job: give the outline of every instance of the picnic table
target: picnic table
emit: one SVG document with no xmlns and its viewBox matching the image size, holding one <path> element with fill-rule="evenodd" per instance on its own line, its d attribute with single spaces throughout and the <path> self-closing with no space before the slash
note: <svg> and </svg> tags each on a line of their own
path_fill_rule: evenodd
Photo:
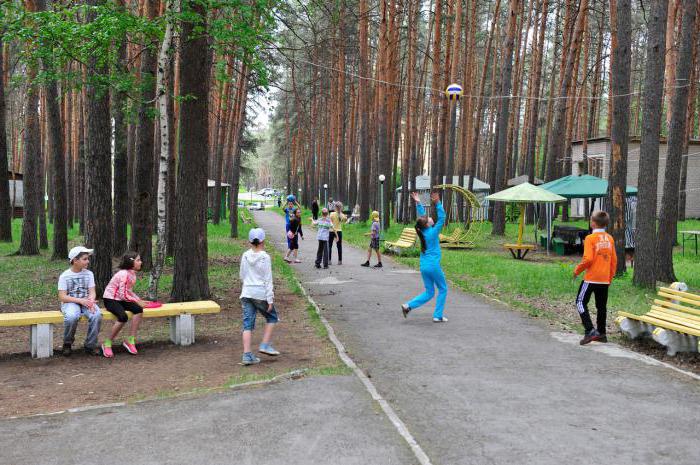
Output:
<svg viewBox="0 0 700 465">
<path fill-rule="evenodd" d="M 680 231 L 682 238 L 681 243 L 682 241 L 682 255 L 684 255 L 685 249 L 685 244 L 686 240 L 694 240 L 695 244 L 695 255 L 698 255 L 698 236 L 700 235 L 700 231 L 694 230 L 688 230 L 684 231 Z M 686 236 L 690 236 L 687 239 Z"/>
<path fill-rule="evenodd" d="M 585 236 L 589 234 L 589 230 L 573 226 L 561 225 L 554 226 L 553 236 L 556 238 L 560 238 L 566 244 L 569 249 L 574 250 L 578 247 L 582 246 Z"/>
</svg>

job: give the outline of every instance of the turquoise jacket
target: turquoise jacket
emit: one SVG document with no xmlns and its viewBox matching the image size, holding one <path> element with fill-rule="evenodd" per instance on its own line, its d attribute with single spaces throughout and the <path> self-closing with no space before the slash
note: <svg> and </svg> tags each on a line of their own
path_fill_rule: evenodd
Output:
<svg viewBox="0 0 700 465">
<path fill-rule="evenodd" d="M 421 252 L 420 259 L 420 264 L 421 268 L 439 266 L 441 258 L 441 250 L 439 240 L 439 235 L 446 219 L 446 214 L 441 202 L 437 202 L 435 206 L 437 210 L 438 218 L 437 222 L 431 227 L 427 227 L 422 230 L 426 243 L 426 248 L 425 252 Z M 416 208 L 418 216 L 423 216 L 426 214 L 424 208 L 421 204 L 417 204 Z"/>
</svg>

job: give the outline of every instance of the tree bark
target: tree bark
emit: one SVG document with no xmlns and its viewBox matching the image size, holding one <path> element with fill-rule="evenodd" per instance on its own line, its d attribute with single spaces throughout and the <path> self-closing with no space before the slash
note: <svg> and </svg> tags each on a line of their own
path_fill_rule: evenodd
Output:
<svg viewBox="0 0 700 465">
<path fill-rule="evenodd" d="M 170 149 L 170 117 L 168 105 L 170 84 L 167 80 L 167 73 L 170 67 L 172 43 L 173 39 L 174 19 L 168 18 L 158 59 L 156 89 L 160 129 L 160 145 L 157 198 L 158 219 L 157 224 L 157 254 L 150 278 L 148 294 L 149 299 L 157 300 L 158 286 L 166 256 L 167 239 L 166 234 L 166 191 L 167 187 Z M 180 0 L 168 0 L 166 4 L 166 15 L 169 17 L 180 14 Z"/>
<path fill-rule="evenodd" d="M 188 2 L 187 8 L 193 16 L 182 22 L 180 72 L 180 95 L 192 98 L 181 103 L 179 145 L 177 228 L 173 285 L 171 299 L 175 302 L 207 299 L 210 295 L 208 278 L 207 221 L 206 215 L 207 205 L 207 157 L 209 152 L 208 129 L 209 118 L 208 95 L 209 72 L 207 36 L 200 31 L 206 30 L 206 10 L 200 2 Z"/>
<path fill-rule="evenodd" d="M 4 43 L 0 34 L 0 241 L 5 242 L 12 242 L 12 224 L 13 210 L 10 197 L 8 169 L 6 125 L 6 110 L 4 78 L 4 71 L 5 67 L 4 58 Z"/>
<path fill-rule="evenodd" d="M 127 125 L 124 113 L 126 102 L 125 94 L 113 88 L 111 97 L 112 117 L 114 122 L 114 219 L 113 256 L 117 257 L 126 252 L 128 243 L 127 230 L 129 219 L 129 182 L 127 144 L 128 144 Z M 126 71 L 127 48 L 126 38 L 118 46 L 118 67 Z M 119 0 L 119 5 L 124 8 L 124 0 Z"/>
<path fill-rule="evenodd" d="M 39 168 L 40 146 L 40 132 L 38 116 L 38 106 L 39 90 L 37 85 L 32 82 L 36 79 L 36 69 L 30 68 L 27 73 L 28 85 L 25 100 L 25 125 L 23 141 L 24 153 L 23 198 L 24 205 L 23 209 L 24 213 L 20 245 L 18 255 L 39 255 L 37 221 L 39 212 L 38 197 L 40 178 Z"/>
<path fill-rule="evenodd" d="M 147 49 L 141 54 L 141 61 L 142 101 L 139 106 L 138 111 L 136 133 L 135 170 L 135 189 L 132 204 L 132 227 L 129 248 L 139 253 L 143 261 L 142 270 L 147 271 L 151 269 L 153 261 L 152 252 L 152 239 L 153 227 L 151 214 L 154 200 L 153 191 L 154 149 L 154 121 L 150 114 L 153 108 L 155 99 L 155 87 L 154 76 L 156 69 L 156 63 L 155 50 Z M 150 19 L 154 18 L 156 14 L 156 0 L 144 0 L 144 16 Z"/>
<path fill-rule="evenodd" d="M 112 206 L 111 125 L 108 89 L 97 86 L 92 82 L 86 88 L 87 116 L 87 137 L 89 141 L 86 157 L 85 176 L 87 183 L 86 199 L 87 209 L 85 216 L 85 239 L 89 247 L 95 250 L 91 263 L 91 268 L 95 277 L 97 296 L 101 295 L 112 277 L 112 258 L 113 246 L 112 239 L 113 229 Z M 97 58 L 93 56 L 90 60 L 87 73 L 89 78 L 107 75 L 107 67 L 97 62 Z M 95 6 L 108 0 L 89 0 L 88 4 Z M 96 12 L 90 11 L 87 16 L 87 21 L 94 21 Z"/>
<path fill-rule="evenodd" d="M 655 0 L 651 3 L 648 18 L 648 28 L 644 91 L 643 99 L 644 103 L 639 164 L 637 218 L 637 231 L 635 241 L 635 263 L 633 280 L 636 285 L 651 288 L 656 287 L 656 243 L 657 195 L 659 152 L 659 143 L 662 120 L 662 110 L 665 62 L 666 20 L 668 8 L 668 0 Z"/>
<path fill-rule="evenodd" d="M 664 282 L 672 282 L 676 280 L 673 263 L 673 247 L 677 238 L 677 223 L 680 173 L 682 150 L 686 133 L 686 114 L 689 89 L 689 85 L 680 85 L 675 90 L 671 109 L 672 115 L 669 133 L 663 196 L 659 222 L 657 249 L 657 265 L 658 279 Z M 680 37 L 680 48 L 676 70 L 676 81 L 687 84 L 689 80 L 693 45 L 692 40 L 695 19 L 697 12 L 697 0 L 682 0 L 683 13 Z"/>
<path fill-rule="evenodd" d="M 517 15 L 519 7 L 519 0 L 510 0 L 508 22 L 506 36 L 503 46 L 503 66 L 501 72 L 501 86 L 499 94 L 501 98 L 501 106 L 498 114 L 496 134 L 496 175 L 495 192 L 499 192 L 505 188 L 506 181 L 505 177 L 508 127 L 512 78 L 513 56 L 514 40 L 517 23 Z M 505 235 L 505 204 L 497 201 L 494 206 L 492 235 Z"/>
</svg>

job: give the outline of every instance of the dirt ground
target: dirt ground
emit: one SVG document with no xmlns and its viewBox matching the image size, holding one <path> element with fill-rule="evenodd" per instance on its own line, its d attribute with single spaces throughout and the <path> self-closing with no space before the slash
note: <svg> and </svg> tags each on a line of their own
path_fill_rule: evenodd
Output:
<svg viewBox="0 0 700 465">
<path fill-rule="evenodd" d="M 253 377 L 271 376 L 302 368 L 337 367 L 339 360 L 331 344 L 320 337 L 312 325 L 303 299 L 283 289 L 283 283 L 276 283 L 276 305 L 281 321 L 275 331 L 273 342 L 282 355 L 273 358 L 260 353 L 262 364 L 248 367 L 240 365 L 242 346 L 240 338 L 241 320 L 238 288 L 217 299 L 222 306 L 221 314 L 196 316 L 196 343 L 188 347 L 175 346 L 169 340 L 169 324 L 166 318 L 144 320 L 138 339 L 139 354 L 134 357 L 121 347 L 121 334 L 115 342 L 115 356 L 112 360 L 86 354 L 81 350 L 87 325 L 82 321 L 77 332 L 73 354 L 69 359 L 61 356 L 62 326 L 54 327 L 54 358 L 33 360 L 29 354 L 29 329 L 25 327 L 15 328 L 0 328 L 0 417 L 16 416 L 59 411 L 74 407 L 136 400 L 223 386 L 228 383 L 245 381 Z M 264 319 L 258 318 L 253 340 L 255 349 L 261 337 Z M 102 326 L 100 342 L 111 327 L 112 321 L 105 321 Z"/>
</svg>

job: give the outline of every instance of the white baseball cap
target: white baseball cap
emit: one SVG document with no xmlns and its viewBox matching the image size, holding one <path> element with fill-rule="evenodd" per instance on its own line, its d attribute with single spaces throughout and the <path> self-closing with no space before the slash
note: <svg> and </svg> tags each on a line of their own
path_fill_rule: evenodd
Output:
<svg viewBox="0 0 700 465">
<path fill-rule="evenodd" d="M 253 243 L 253 242 L 256 238 L 259 242 L 263 242 L 265 239 L 265 231 L 261 228 L 254 228 L 249 231 L 249 236 L 248 234 L 249 242 Z"/>
<path fill-rule="evenodd" d="M 76 258 L 76 257 L 82 253 L 86 253 L 91 254 L 94 252 L 94 249 L 89 249 L 82 246 L 76 246 L 69 251 L 68 257 L 71 261 Z"/>
</svg>

